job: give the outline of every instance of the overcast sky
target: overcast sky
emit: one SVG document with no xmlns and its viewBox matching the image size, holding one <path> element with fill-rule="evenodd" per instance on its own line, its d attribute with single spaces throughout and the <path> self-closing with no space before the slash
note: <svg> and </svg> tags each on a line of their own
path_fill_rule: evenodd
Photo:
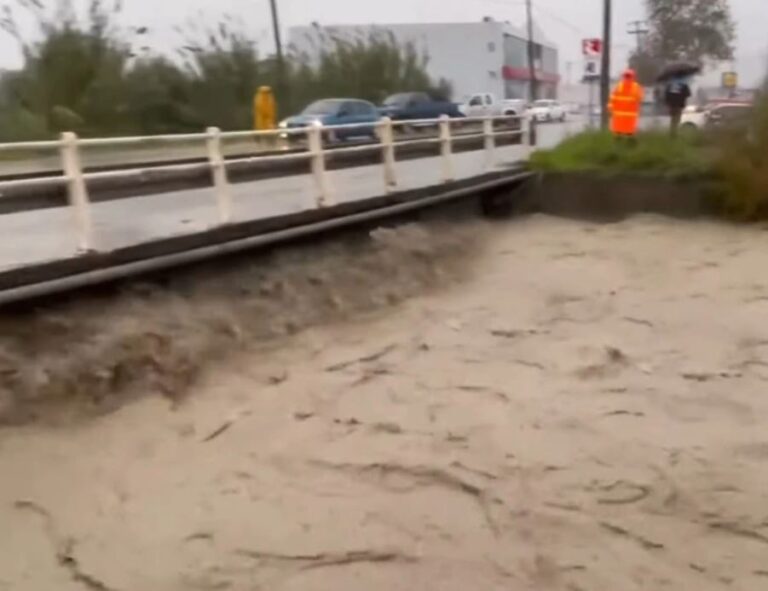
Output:
<svg viewBox="0 0 768 591">
<path fill-rule="evenodd" d="M 400 22 L 449 22 L 476 21 L 486 16 L 519 24 L 524 22 L 524 0 L 278 0 L 284 28 L 294 25 L 306 25 L 313 21 L 323 24 L 393 23 Z M 269 0 L 124 0 L 123 20 L 126 24 L 148 26 L 152 30 L 150 42 L 153 47 L 168 49 L 179 41 L 173 27 L 192 18 L 199 22 L 214 22 L 224 13 L 235 15 L 256 37 L 265 51 L 271 50 Z M 545 32 L 560 48 L 563 74 L 567 76 L 567 64 L 571 61 L 575 79 L 581 65 L 580 39 L 600 35 L 602 0 L 533 0 L 537 21 Z M 738 33 L 737 67 L 745 84 L 753 84 L 762 78 L 768 68 L 768 36 L 765 32 L 768 21 L 768 0 L 731 0 Z M 643 0 L 614 0 L 614 19 L 616 66 L 620 67 L 635 40 L 625 32 L 629 21 L 643 18 Z M 20 60 L 15 44 L 4 32 L 0 32 L 0 66 L 5 67 L 17 66 Z"/>
</svg>

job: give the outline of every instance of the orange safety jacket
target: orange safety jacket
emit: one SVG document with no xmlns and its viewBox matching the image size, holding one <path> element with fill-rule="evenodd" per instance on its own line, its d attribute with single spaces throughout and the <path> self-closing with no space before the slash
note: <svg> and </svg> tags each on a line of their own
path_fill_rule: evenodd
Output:
<svg viewBox="0 0 768 591">
<path fill-rule="evenodd" d="M 614 134 L 629 135 L 635 135 L 637 131 L 641 105 L 644 92 L 642 86 L 633 80 L 622 80 L 614 90 L 611 96 L 609 107 L 611 114 L 611 130 Z"/>
</svg>

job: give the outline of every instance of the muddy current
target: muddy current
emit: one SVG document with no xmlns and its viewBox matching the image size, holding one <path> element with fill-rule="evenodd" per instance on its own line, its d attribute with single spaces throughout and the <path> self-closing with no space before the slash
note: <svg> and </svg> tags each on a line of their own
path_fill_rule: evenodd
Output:
<svg viewBox="0 0 768 591">
<path fill-rule="evenodd" d="M 596 224 L 533 215 L 503 223 L 437 220 L 397 226 L 189 274 L 4 320 L 2 364 L 6 426 L 0 430 L 0 589 L 48 591 L 315 590 L 472 589 L 580 591 L 672 589 L 760 591 L 768 587 L 768 389 L 768 286 L 764 229 L 640 216 L 616 224 Z"/>
<path fill-rule="evenodd" d="M 158 394 L 177 401 L 184 397 L 201 372 L 234 352 L 255 347 L 269 347 L 307 327 L 389 308 L 412 296 L 446 285 L 470 271 L 470 262 L 483 245 L 483 222 L 465 219 L 461 213 L 452 212 L 426 223 L 397 224 L 260 254 L 243 255 L 232 261 L 218 261 L 192 269 L 100 291 L 97 295 L 75 294 L 67 304 L 60 301 L 0 313 L 0 424 L 21 424 L 39 420 L 60 422 L 108 412 L 137 396 Z"/>
</svg>

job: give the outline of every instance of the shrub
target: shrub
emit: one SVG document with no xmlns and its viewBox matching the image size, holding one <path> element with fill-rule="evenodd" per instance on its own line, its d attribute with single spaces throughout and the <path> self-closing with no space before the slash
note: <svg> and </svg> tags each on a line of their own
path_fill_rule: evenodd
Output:
<svg viewBox="0 0 768 591">
<path fill-rule="evenodd" d="M 6 3 L 0 12 L 0 28 L 17 40 L 25 62 L 21 70 L 0 76 L 0 142 L 51 138 L 63 131 L 75 131 L 84 136 L 128 135 L 200 131 L 211 125 L 227 130 L 246 129 L 252 126 L 252 101 L 257 88 L 265 84 L 279 90 L 274 57 L 261 55 L 239 19 L 229 16 L 210 26 L 202 16 L 178 31 L 182 37 L 178 60 L 152 54 L 140 39 L 148 32 L 146 26 L 127 30 L 117 26 L 120 0 L 88 0 L 80 4 L 72 0 L 18 0 L 14 9 Z M 352 41 L 340 40 L 321 30 L 323 41 L 317 48 L 316 60 L 289 52 L 286 57 L 285 80 L 289 96 L 277 96 L 280 113 L 288 116 L 315 99 L 346 96 L 377 101 L 394 92 L 426 90 L 444 94 L 451 91 L 445 83 L 433 84 L 426 72 L 427 58 L 411 44 L 398 44 L 392 36 L 382 32 Z M 32 23 L 36 30 L 29 42 L 16 22 Z"/>
<path fill-rule="evenodd" d="M 707 153 L 696 140 L 690 137 L 673 138 L 662 132 L 642 132 L 633 140 L 618 139 L 608 132 L 590 131 L 570 137 L 553 149 L 536 151 L 531 157 L 531 166 L 536 170 L 556 172 L 595 171 L 608 174 L 615 173 L 642 173 L 681 176 L 699 174 L 705 171 L 708 165 Z"/>
<path fill-rule="evenodd" d="M 748 129 L 721 135 L 718 143 L 720 147 L 714 166 L 715 175 L 718 180 L 718 196 L 721 200 L 724 211 L 729 215 L 742 220 L 768 219 L 768 98 L 764 98 L 757 103 Z"/>
</svg>

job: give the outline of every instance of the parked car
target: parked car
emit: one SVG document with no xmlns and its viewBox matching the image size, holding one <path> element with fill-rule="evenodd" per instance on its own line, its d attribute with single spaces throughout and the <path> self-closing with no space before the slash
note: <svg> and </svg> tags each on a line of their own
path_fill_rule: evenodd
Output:
<svg viewBox="0 0 768 591">
<path fill-rule="evenodd" d="M 690 106 L 685 109 L 681 121 L 681 129 L 689 131 L 693 131 L 725 127 L 732 127 L 742 125 L 746 125 L 752 112 L 752 104 L 748 103 L 732 102 L 734 103 L 718 103 L 703 107 Z"/>
<path fill-rule="evenodd" d="M 444 115 L 451 117 L 462 117 L 457 104 L 447 101 L 435 100 L 426 93 L 422 92 L 405 92 L 389 96 L 383 103 L 379 111 L 382 116 L 387 116 L 394 120 L 405 120 L 436 119 Z"/>
<path fill-rule="evenodd" d="M 681 121 L 681 127 L 690 130 L 702 129 L 706 122 L 705 108 L 701 106 L 691 105 L 684 109 Z"/>
<path fill-rule="evenodd" d="M 373 104 L 367 101 L 356 99 L 323 99 L 310 104 L 301 114 L 287 118 L 279 124 L 280 128 L 300 128 L 309 126 L 318 122 L 325 126 L 356 124 L 370 124 L 352 128 L 329 130 L 323 134 L 327 141 L 339 141 L 359 137 L 364 137 L 376 139 L 376 129 L 375 125 L 380 119 L 379 111 Z"/>
<path fill-rule="evenodd" d="M 534 102 L 528 110 L 528 116 L 538 122 L 565 121 L 567 116 L 566 112 L 562 105 L 557 100 L 543 99 Z"/>
<path fill-rule="evenodd" d="M 493 93 L 477 93 L 467 97 L 459 107 L 460 111 L 467 117 L 510 116 L 521 116 L 525 114 L 525 101 L 517 99 L 499 100 Z"/>
<path fill-rule="evenodd" d="M 570 102 L 566 103 L 563 103 L 563 108 L 567 114 L 572 115 L 580 115 L 585 110 L 585 106 L 580 103 L 576 102 Z"/>
</svg>

